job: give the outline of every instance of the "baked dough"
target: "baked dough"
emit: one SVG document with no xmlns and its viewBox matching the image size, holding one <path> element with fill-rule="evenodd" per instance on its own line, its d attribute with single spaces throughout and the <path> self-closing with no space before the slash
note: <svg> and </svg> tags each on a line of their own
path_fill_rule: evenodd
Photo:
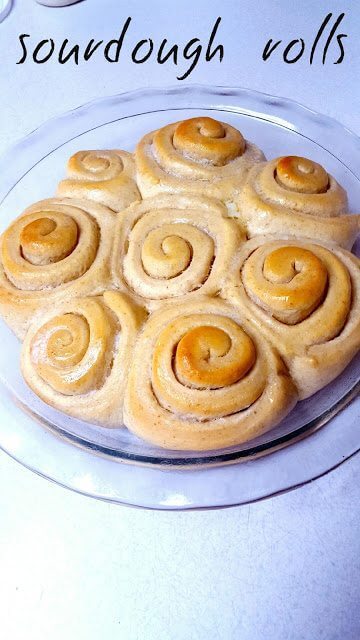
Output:
<svg viewBox="0 0 360 640">
<path fill-rule="evenodd" d="M 249 320 L 281 353 L 297 386 L 300 398 L 306 398 L 336 378 L 345 368 L 360 348 L 360 260 L 349 252 L 334 245 L 314 243 L 306 239 L 295 239 L 290 237 L 264 236 L 251 239 L 241 249 L 235 259 L 224 292 L 227 297 Z"/>
<path fill-rule="evenodd" d="M 57 195 L 61 197 L 86 198 L 108 207 L 116 212 L 121 211 L 133 202 L 141 200 L 135 177 L 135 164 L 132 154 L 122 150 L 90 150 L 86 151 L 79 151 L 69 158 L 67 169 L 67 178 L 58 184 Z"/>
<path fill-rule="evenodd" d="M 106 207 L 84 200 L 53 198 L 36 203 L 30 207 L 8 227 L 1 237 L 0 256 L 0 311 L 5 320 L 19 338 L 23 338 L 34 314 L 47 309 L 55 303 L 81 296 L 99 294 L 109 287 L 110 277 L 110 257 L 116 216 Z"/>
<path fill-rule="evenodd" d="M 126 426 L 137 435 L 159 446 L 176 450 L 209 450 L 232 446 L 253 438 L 268 430 L 282 419 L 293 407 L 297 398 L 295 388 L 281 359 L 260 332 L 245 319 L 239 310 L 219 299 L 200 296 L 180 306 L 172 303 L 151 315 L 138 339 L 134 352 L 124 401 L 124 418 Z"/>
<path fill-rule="evenodd" d="M 23 375 L 27 383 L 36 394 L 49 405 L 74 417 L 107 427 L 120 427 L 123 423 L 122 409 L 125 384 L 135 341 L 140 327 L 145 318 L 145 312 L 136 306 L 131 299 L 118 292 L 106 291 L 102 297 L 78 298 L 66 303 L 55 306 L 34 321 L 22 346 L 21 365 Z"/>
<path fill-rule="evenodd" d="M 136 205 L 131 206 L 117 221 L 112 259 L 112 273 L 114 282 L 120 289 L 128 290 L 151 310 L 161 302 L 173 298 L 187 298 L 202 293 L 214 295 L 220 290 L 235 251 L 246 238 L 235 221 L 228 218 L 225 206 L 219 201 L 205 197 L 190 195 L 162 195 L 147 199 Z"/>
<path fill-rule="evenodd" d="M 58 196 L 32 205 L 7 228 L 0 238 L 0 313 L 23 343 L 21 361 L 23 375 L 30 388 L 46 403 L 70 416 L 106 427 L 127 426 L 133 433 L 162 448 L 186 451 L 216 450 L 238 445 L 263 434 L 280 423 L 300 399 L 307 398 L 336 378 L 360 349 L 360 260 L 346 249 L 354 244 L 360 225 L 360 215 L 349 215 L 346 192 L 322 166 L 305 158 L 286 156 L 266 162 L 262 151 L 232 126 L 208 117 L 199 117 L 170 124 L 144 136 L 137 146 L 135 155 L 119 150 L 79 151 L 69 159 L 67 178 L 59 183 Z"/>
<path fill-rule="evenodd" d="M 244 139 L 241 133 L 231 126 L 208 117 L 197 117 L 167 125 L 144 136 L 137 146 L 135 155 L 138 183 L 143 197 L 150 197 L 162 192 L 173 193 L 193 193 L 218 198 L 231 205 L 239 190 L 249 169 L 255 163 L 265 159 L 262 151 L 254 144 Z"/>
<path fill-rule="evenodd" d="M 293 236 L 309 237 L 315 240 L 334 242 L 345 248 L 351 249 L 360 228 L 360 215 L 344 215 L 347 210 L 347 196 L 345 191 L 323 167 L 312 160 L 295 156 L 285 156 L 254 166 L 250 171 L 243 189 L 237 201 L 238 216 L 240 221 L 246 229 L 249 237 L 269 233 L 286 233 Z"/>
</svg>

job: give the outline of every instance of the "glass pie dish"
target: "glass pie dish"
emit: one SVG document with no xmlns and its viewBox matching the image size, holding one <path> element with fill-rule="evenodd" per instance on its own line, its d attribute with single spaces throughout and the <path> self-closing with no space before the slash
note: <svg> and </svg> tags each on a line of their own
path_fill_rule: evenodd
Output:
<svg viewBox="0 0 360 640">
<path fill-rule="evenodd" d="M 43 403 L 26 385 L 21 376 L 19 365 L 20 344 L 2 320 L 0 334 L 2 346 L 0 354 L 0 447 L 29 468 L 71 489 L 103 499 L 152 508 L 195 508 L 233 505 L 259 499 L 304 483 L 334 467 L 360 448 L 360 436 L 355 426 L 359 412 L 360 358 L 359 354 L 335 381 L 307 400 L 299 403 L 280 425 L 252 441 L 224 450 L 196 453 L 163 450 L 138 439 L 125 428 L 107 430 L 67 416 Z M 1 231 L 29 204 L 54 194 L 69 156 L 81 149 L 120 148 L 131 151 L 143 134 L 173 121 L 199 115 L 209 115 L 232 124 L 262 148 L 268 158 L 289 154 L 307 156 L 324 165 L 348 191 L 351 212 L 360 204 L 360 180 L 356 173 L 356 161 L 360 153 L 360 140 L 336 121 L 316 113 L 292 101 L 238 88 L 188 86 L 165 89 L 140 90 L 95 101 L 48 122 L 11 148 L 1 159 L 0 208 Z"/>
</svg>

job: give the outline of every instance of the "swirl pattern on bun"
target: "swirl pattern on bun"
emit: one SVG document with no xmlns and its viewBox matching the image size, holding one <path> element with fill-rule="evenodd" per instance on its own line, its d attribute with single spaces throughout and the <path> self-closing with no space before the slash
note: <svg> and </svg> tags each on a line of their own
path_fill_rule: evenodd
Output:
<svg viewBox="0 0 360 640">
<path fill-rule="evenodd" d="M 116 212 L 120 212 L 132 203 L 141 200 L 140 194 L 136 183 L 135 166 L 132 154 L 119 150 L 89 150 L 77 152 L 69 158 L 67 169 L 67 178 L 59 183 L 57 193 L 59 197 L 85 198 L 106 206 Z"/>
<path fill-rule="evenodd" d="M 139 188 L 143 197 L 150 197 L 162 192 L 173 193 L 193 193 L 218 198 L 226 202 L 232 203 L 242 184 L 249 169 L 253 164 L 265 160 L 262 151 L 252 143 L 244 139 L 240 132 L 228 124 L 206 117 L 197 117 L 167 125 L 144 136 L 137 146 L 135 156 Z"/>
<path fill-rule="evenodd" d="M 219 201 L 199 196 L 185 195 L 160 195 L 130 207 L 118 221 L 116 229 L 112 261 L 113 278 L 118 287 L 127 289 L 139 297 L 143 303 L 153 308 L 161 301 L 204 293 L 214 295 L 220 290 L 234 253 L 245 237 L 236 221 L 226 218 L 226 207 Z"/>
<path fill-rule="evenodd" d="M 234 262 L 225 293 L 228 298 L 272 343 L 281 353 L 298 388 L 300 397 L 305 399 L 330 382 L 343 371 L 360 347 L 360 263 L 357 257 L 336 245 L 313 243 L 306 239 L 282 238 L 278 236 L 257 237 L 247 242 L 239 252 Z"/>
<path fill-rule="evenodd" d="M 81 298 L 57 306 L 36 319 L 29 330 L 23 344 L 21 360 L 22 373 L 26 381 L 33 391 L 48 404 L 74 417 L 109 427 L 120 427 L 122 423 L 123 396 L 134 345 L 138 332 L 145 317 L 145 313 L 123 294 L 113 291 L 106 291 L 101 297 Z"/>
<path fill-rule="evenodd" d="M 322 166 L 312 160 L 295 156 L 286 156 L 262 163 L 252 168 L 237 202 L 239 220 L 245 227 L 250 237 L 267 233 L 284 233 L 294 236 L 310 237 L 316 240 L 334 242 L 347 249 L 351 248 L 359 231 L 360 215 L 345 215 L 348 206 L 346 192 Z"/>
<path fill-rule="evenodd" d="M 3 316 L 18 337 L 23 338 L 34 313 L 46 308 L 56 300 L 67 300 L 74 297 L 102 293 L 109 284 L 110 272 L 109 264 L 115 218 L 114 214 L 107 208 L 87 201 L 54 198 L 39 202 L 31 206 L 6 229 L 1 238 L 0 257 L 0 308 Z"/>
<path fill-rule="evenodd" d="M 228 447 L 246 441 L 268 430 L 290 411 L 297 399 L 295 388 L 281 359 L 267 341 L 235 308 L 221 300 L 199 296 L 181 306 L 170 304 L 150 316 L 136 344 L 125 396 L 124 417 L 126 425 L 139 436 L 159 446 L 176 450 L 208 450 Z"/>
</svg>

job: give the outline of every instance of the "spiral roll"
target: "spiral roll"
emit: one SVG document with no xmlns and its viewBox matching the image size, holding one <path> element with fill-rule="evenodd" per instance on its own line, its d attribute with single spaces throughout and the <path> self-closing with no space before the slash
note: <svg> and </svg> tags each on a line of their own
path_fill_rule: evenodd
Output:
<svg viewBox="0 0 360 640">
<path fill-rule="evenodd" d="M 79 151 L 69 158 L 67 169 L 67 178 L 59 183 L 57 193 L 60 197 L 86 198 L 108 207 L 116 212 L 121 211 L 132 203 L 142 199 L 136 184 L 135 165 L 132 154 L 125 151 L 115 150 L 89 150 L 87 151 Z"/>
<path fill-rule="evenodd" d="M 137 146 L 135 157 L 139 187 L 143 197 L 153 196 L 161 192 L 176 193 L 188 192 L 218 198 L 228 203 L 232 203 L 250 167 L 255 163 L 264 159 L 264 155 L 253 143 L 246 141 L 238 130 L 231 126 L 208 117 L 198 117 L 171 124 L 144 136 Z"/>
<path fill-rule="evenodd" d="M 135 341 L 145 315 L 129 298 L 118 292 L 106 291 L 101 297 L 81 298 L 57 306 L 44 314 L 31 325 L 23 344 L 21 359 L 22 373 L 27 383 L 36 394 L 49 405 L 74 417 L 107 427 L 118 427 L 122 425 L 122 414 L 125 383 Z"/>
<path fill-rule="evenodd" d="M 253 167 L 249 173 L 243 189 L 237 201 L 238 216 L 250 237 L 267 233 L 284 233 L 293 236 L 309 237 L 315 240 L 335 242 L 344 248 L 350 249 L 355 241 L 360 225 L 360 215 L 344 215 L 347 210 L 347 199 L 346 192 L 322 166 L 312 160 L 295 156 L 285 156 Z"/>
<path fill-rule="evenodd" d="M 298 388 L 300 397 L 305 399 L 330 382 L 340 374 L 360 348 L 360 263 L 357 257 L 336 245 L 313 243 L 307 239 L 282 238 L 278 236 L 257 237 L 247 242 L 239 252 L 234 262 L 224 291 L 229 300 L 264 334 L 281 353 Z"/>
<path fill-rule="evenodd" d="M 108 285 L 110 274 L 110 267 L 109 263 L 115 217 L 108 208 L 86 201 L 53 198 L 39 202 L 30 207 L 8 227 L 1 237 L 0 292 L 0 309 L 5 319 L 18 337 L 23 338 L 33 315 L 56 301 L 82 295 L 102 293 Z"/>
<path fill-rule="evenodd" d="M 245 238 L 236 222 L 226 217 L 226 208 L 221 202 L 198 196 L 189 196 L 161 195 L 142 202 L 129 208 L 118 222 L 115 232 L 115 240 L 112 261 L 113 279 L 120 288 L 125 287 L 138 296 L 144 304 L 153 308 L 155 302 L 198 293 L 215 294 L 220 290 L 234 252 Z"/>
<path fill-rule="evenodd" d="M 129 429 L 139 436 L 161 447 L 179 450 L 210 450 L 231 446 L 250 439 L 268 430 L 291 410 L 297 399 L 295 389 L 281 360 L 273 349 L 255 328 L 233 307 L 220 300 L 200 296 L 180 306 L 172 303 L 150 316 L 136 344 L 124 400 L 124 420 Z"/>
</svg>

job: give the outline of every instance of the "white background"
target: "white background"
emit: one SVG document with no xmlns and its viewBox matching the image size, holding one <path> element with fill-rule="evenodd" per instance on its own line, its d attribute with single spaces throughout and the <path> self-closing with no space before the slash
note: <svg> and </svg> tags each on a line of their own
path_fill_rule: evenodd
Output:
<svg viewBox="0 0 360 640">
<path fill-rule="evenodd" d="M 299 490 L 250 506 L 217 511 L 180 513 L 152 512 L 106 504 L 74 494 L 34 475 L 1 453 L 0 458 L 0 614 L 2 637 L 14 640 L 83 640 L 123 638 L 127 640 L 263 640 L 354 640 L 360 637 L 359 576 L 360 566 L 359 455 L 331 473 Z M 29 0 L 15 0 L 13 11 L 0 26 L 0 151 L 50 117 L 97 97 L 144 86 L 175 84 L 188 63 L 179 60 L 178 70 L 170 63 L 160 66 L 154 60 L 140 66 L 130 63 L 129 52 L 139 39 L 152 37 L 156 45 L 164 38 L 183 44 L 195 36 L 205 43 L 217 16 L 223 17 L 217 40 L 225 45 L 224 62 L 199 63 L 186 82 L 245 86 L 295 99 L 338 119 L 360 134 L 360 8 L 357 2 L 227 1 L 122 2 L 117 0 L 88 0 L 65 9 L 49 9 Z M 29 33 L 33 46 L 42 38 L 53 37 L 58 48 L 64 39 L 86 45 L 90 38 L 109 40 L 117 36 L 127 16 L 133 17 L 120 63 L 111 65 L 99 53 L 86 63 L 59 65 L 55 58 L 45 65 L 15 64 L 21 56 L 18 34 Z M 329 49 L 327 65 L 321 65 L 322 45 L 310 67 L 309 52 L 322 20 L 332 10 L 335 19 L 343 10 L 346 15 L 338 32 L 347 33 L 344 63 L 332 65 L 338 54 L 336 47 Z M 303 37 L 306 47 L 304 56 L 298 63 L 287 66 L 276 52 L 267 64 L 260 57 L 268 38 L 290 40 Z"/>
</svg>

